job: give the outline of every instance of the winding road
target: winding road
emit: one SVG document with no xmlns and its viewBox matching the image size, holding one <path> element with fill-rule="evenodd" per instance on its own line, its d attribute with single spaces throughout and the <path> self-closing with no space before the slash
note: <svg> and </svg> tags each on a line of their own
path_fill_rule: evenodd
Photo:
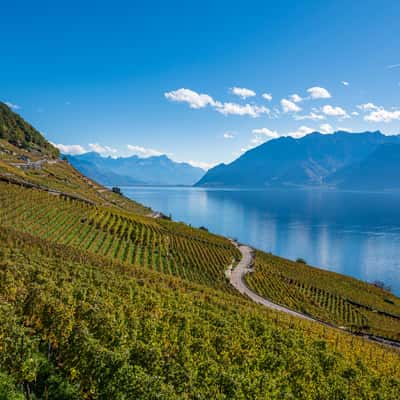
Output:
<svg viewBox="0 0 400 400">
<path fill-rule="evenodd" d="M 231 285 L 235 287 L 239 292 L 247 296 L 255 302 L 269 308 L 276 310 L 281 311 L 296 317 L 312 321 L 316 321 L 315 319 L 285 307 L 272 302 L 260 296 L 251 290 L 245 283 L 244 278 L 247 273 L 251 272 L 254 261 L 254 250 L 248 246 L 244 245 L 239 245 L 235 243 L 242 255 L 242 259 L 235 268 L 228 273 L 229 278 Z"/>
<path fill-rule="evenodd" d="M 249 288 L 245 282 L 244 278 L 247 273 L 252 272 L 254 263 L 255 253 L 251 247 L 239 244 L 232 240 L 231 242 L 241 251 L 242 258 L 236 267 L 232 269 L 232 266 L 227 267 L 226 274 L 232 286 L 238 290 L 241 293 L 245 295 L 253 301 L 268 308 L 286 313 L 295 317 L 314 322 L 349 333 L 351 333 L 345 329 L 338 327 L 317 319 L 311 317 L 278 304 L 272 302 L 260 296 Z M 365 339 L 380 343 L 382 344 L 399 350 L 400 346 L 400 343 L 383 338 L 370 335 L 361 335 L 353 334 L 356 336 L 361 336 Z"/>
</svg>

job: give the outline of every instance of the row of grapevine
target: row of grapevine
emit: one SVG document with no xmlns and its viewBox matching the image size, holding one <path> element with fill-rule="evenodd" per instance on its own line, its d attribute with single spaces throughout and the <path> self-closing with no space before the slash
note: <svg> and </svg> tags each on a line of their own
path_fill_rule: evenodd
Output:
<svg viewBox="0 0 400 400">
<path fill-rule="evenodd" d="M 51 241 L 92 252 L 117 260 L 181 277 L 204 284 L 224 287 L 231 291 L 224 278 L 224 271 L 234 258 L 239 257 L 236 249 L 228 240 L 178 224 L 168 223 L 145 217 L 122 212 L 116 209 L 89 205 L 79 201 L 61 197 L 41 191 L 21 188 L 13 185 L 2 184 L 3 186 L 0 192 L 0 223 Z"/>
<path fill-rule="evenodd" d="M 9 228 L 0 227 L 0 253 L 2 261 L 0 271 L 0 383 L 4 383 L 4 373 L 18 387 L 38 398 L 171 398 L 264 399 L 273 397 L 282 398 L 333 399 L 380 398 L 397 400 L 400 387 L 399 353 L 343 332 L 260 307 L 237 295 L 142 268 L 127 265 L 93 253 L 61 245 Z"/>
<path fill-rule="evenodd" d="M 251 288 L 262 296 L 280 304 L 339 326 L 344 326 L 351 330 L 385 337 L 395 340 L 400 340 L 400 306 L 399 299 L 389 293 L 377 289 L 371 296 L 368 302 L 363 303 L 366 286 L 371 293 L 371 286 L 351 278 L 344 277 L 338 274 L 334 274 L 268 254 L 257 252 L 254 272 L 246 276 L 247 283 Z M 374 307 L 371 307 L 371 299 L 375 299 Z"/>
</svg>

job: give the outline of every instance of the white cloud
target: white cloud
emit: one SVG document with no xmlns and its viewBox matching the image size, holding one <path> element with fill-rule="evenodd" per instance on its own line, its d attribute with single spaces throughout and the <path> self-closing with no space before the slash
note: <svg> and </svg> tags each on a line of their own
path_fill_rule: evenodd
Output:
<svg viewBox="0 0 400 400">
<path fill-rule="evenodd" d="M 400 64 L 393 64 L 391 66 L 390 64 L 387 68 L 389 69 L 398 68 L 400 67 Z"/>
<path fill-rule="evenodd" d="M 278 132 L 264 127 L 265 128 L 260 128 L 254 129 L 253 128 L 252 133 L 258 137 L 263 137 L 268 139 L 266 140 L 268 140 L 280 137 L 279 136 Z"/>
<path fill-rule="evenodd" d="M 316 114 L 315 112 L 311 112 L 310 114 L 304 115 L 297 115 L 293 118 L 297 120 L 324 120 L 325 118 L 326 117 L 320 114 Z"/>
<path fill-rule="evenodd" d="M 326 105 L 322 107 L 322 111 L 325 115 L 338 117 L 341 118 L 349 118 L 349 117 L 346 111 L 342 108 L 338 106 L 337 106 Z"/>
<path fill-rule="evenodd" d="M 53 145 L 59 149 L 61 153 L 65 154 L 76 155 L 82 154 L 87 152 L 83 146 L 79 145 L 72 145 L 58 144 L 52 143 Z"/>
<path fill-rule="evenodd" d="M 224 115 L 236 115 L 243 116 L 247 115 L 253 117 L 258 117 L 262 114 L 269 114 L 270 110 L 266 107 L 262 106 L 247 104 L 243 105 L 230 102 L 223 103 L 215 100 L 210 96 L 206 94 L 199 94 L 196 92 L 189 89 L 182 88 L 175 91 L 168 92 L 164 94 L 167 99 L 172 101 L 188 103 L 190 107 L 196 109 L 203 108 L 209 105 L 215 109 L 218 112 Z M 250 90 L 243 88 L 232 88 L 236 90 L 245 91 Z M 243 98 L 245 94 L 248 98 L 249 93 L 240 92 Z"/>
<path fill-rule="evenodd" d="M 356 116 L 360 115 L 359 114 L 357 111 L 353 111 L 352 113 L 351 111 L 351 115 Z"/>
<path fill-rule="evenodd" d="M 118 152 L 118 150 L 109 146 L 104 146 L 97 143 L 91 143 L 88 145 L 91 151 L 98 153 L 104 156 L 115 156 Z"/>
<path fill-rule="evenodd" d="M 165 152 L 161 152 L 161 151 L 149 148 L 147 148 L 140 146 L 128 144 L 127 146 L 126 146 L 130 154 L 131 155 L 135 154 L 141 157 L 145 157 L 158 156 L 166 154 Z"/>
<path fill-rule="evenodd" d="M 320 87 L 312 87 L 308 89 L 307 90 L 312 100 L 313 99 L 324 99 L 331 98 L 331 95 L 327 89 Z"/>
<path fill-rule="evenodd" d="M 248 145 L 244 147 L 240 148 L 240 150 L 239 155 L 248 151 L 249 150 L 254 149 L 252 148 L 256 147 L 256 144 L 252 144 Z"/>
<path fill-rule="evenodd" d="M 333 133 L 334 129 L 333 128 L 330 124 L 326 123 L 325 124 L 321 124 L 320 127 L 320 133 L 326 134 Z"/>
<path fill-rule="evenodd" d="M 282 108 L 284 113 L 293 112 L 297 112 L 301 111 L 301 108 L 293 102 L 289 100 L 285 99 L 282 99 L 280 103 L 281 103 Z"/>
<path fill-rule="evenodd" d="M 303 101 L 303 98 L 297 94 L 293 94 L 290 96 L 290 100 L 293 102 L 297 103 Z"/>
<path fill-rule="evenodd" d="M 250 143 L 246 146 L 241 148 L 239 154 L 235 154 L 237 156 L 262 144 L 270 140 L 278 138 L 280 136 L 277 131 L 274 131 L 267 128 L 258 128 L 252 130 L 253 137 L 251 138 Z"/>
<path fill-rule="evenodd" d="M 215 108 L 218 112 L 224 115 L 239 115 L 241 116 L 248 115 L 254 118 L 258 117 L 262 114 L 267 114 L 271 111 L 266 107 L 262 106 L 250 105 L 251 104 L 242 105 L 235 103 L 224 103 L 222 104 L 218 104 Z"/>
<path fill-rule="evenodd" d="M 354 131 L 350 128 L 342 127 L 337 127 L 336 131 L 341 131 L 351 133 Z"/>
<path fill-rule="evenodd" d="M 254 136 L 251 140 L 251 143 L 253 146 L 254 147 L 259 145 L 262 144 L 268 140 L 263 137 L 258 136 Z"/>
<path fill-rule="evenodd" d="M 292 133 L 291 131 L 288 135 L 293 137 L 295 138 L 299 138 L 304 136 L 313 132 L 316 130 L 306 126 L 302 126 Z"/>
<path fill-rule="evenodd" d="M 234 133 L 230 132 L 226 132 L 223 134 L 223 138 L 226 139 L 233 139 L 235 137 Z"/>
<path fill-rule="evenodd" d="M 243 99 L 245 99 L 249 97 L 253 97 L 257 95 L 256 94 L 253 90 L 245 88 L 236 87 L 232 87 L 234 88 L 231 88 L 231 93 L 242 98 Z"/>
<path fill-rule="evenodd" d="M 203 108 L 209 105 L 214 106 L 217 104 L 212 97 L 206 94 L 200 94 L 196 92 L 189 89 L 182 88 L 177 90 L 169 92 L 164 93 L 164 95 L 168 100 L 178 102 L 185 102 L 189 104 L 190 108 L 196 109 Z"/>
<path fill-rule="evenodd" d="M 347 81 L 341 81 L 341 83 L 345 86 L 349 86 L 349 82 Z"/>
<path fill-rule="evenodd" d="M 382 107 L 378 108 L 380 109 L 371 112 L 367 115 L 364 118 L 365 121 L 372 122 L 383 122 L 388 123 L 395 120 L 400 120 L 400 110 L 396 110 L 392 111 L 387 110 Z"/>
<path fill-rule="evenodd" d="M 369 103 L 365 103 L 363 104 L 357 105 L 357 108 L 363 111 L 377 110 L 380 108 L 374 104 L 370 102 Z"/>
<path fill-rule="evenodd" d="M 263 93 L 262 96 L 265 100 L 270 101 L 272 100 L 272 94 L 268 93 Z"/>
<path fill-rule="evenodd" d="M 5 103 L 8 107 L 12 109 L 17 110 L 21 108 L 19 105 L 11 103 L 12 102 L 5 102 Z"/>
<path fill-rule="evenodd" d="M 197 167 L 202 169 L 206 171 L 211 168 L 217 165 L 218 164 L 217 162 L 211 163 L 204 162 L 198 161 L 191 160 L 187 161 L 187 163 L 194 167 Z"/>
<path fill-rule="evenodd" d="M 400 120 L 400 110 L 386 110 L 383 106 L 378 106 L 370 102 L 362 104 L 358 105 L 357 104 L 357 108 L 368 114 L 364 116 L 364 120 L 370 122 L 383 122 L 387 123 L 396 120 Z"/>
</svg>

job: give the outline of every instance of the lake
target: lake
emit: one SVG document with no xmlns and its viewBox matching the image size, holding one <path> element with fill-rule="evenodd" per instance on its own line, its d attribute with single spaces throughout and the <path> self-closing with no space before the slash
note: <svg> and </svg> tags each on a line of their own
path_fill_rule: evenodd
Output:
<svg viewBox="0 0 400 400">
<path fill-rule="evenodd" d="M 133 199 L 167 215 L 171 214 L 174 220 L 183 221 L 196 227 L 205 226 L 212 232 L 231 237 L 262 250 L 294 260 L 300 257 L 306 260 L 308 264 L 355 277 L 367 281 L 379 280 L 391 286 L 394 293 L 400 295 L 400 193 L 367 193 L 324 190 L 297 190 L 293 189 L 243 190 L 213 189 L 178 187 L 123 187 L 123 193 Z"/>
</svg>

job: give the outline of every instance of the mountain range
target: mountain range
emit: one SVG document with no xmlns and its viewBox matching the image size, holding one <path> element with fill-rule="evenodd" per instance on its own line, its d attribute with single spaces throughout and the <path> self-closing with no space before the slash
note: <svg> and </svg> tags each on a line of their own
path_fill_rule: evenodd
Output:
<svg viewBox="0 0 400 400">
<path fill-rule="evenodd" d="M 400 181 L 398 177 L 400 170 L 400 136 L 387 136 L 378 131 L 374 132 L 351 133 L 342 131 L 327 135 L 316 132 L 301 138 L 283 137 L 269 141 L 245 153 L 230 164 L 221 164 L 211 169 L 197 182 L 196 186 L 213 187 L 282 187 L 323 186 L 327 185 L 345 189 L 372 190 L 400 189 Z"/>
<path fill-rule="evenodd" d="M 385 135 L 378 131 L 355 133 L 339 131 L 328 135 L 315 132 L 301 138 L 283 137 L 272 140 L 248 151 L 230 164 L 221 164 L 206 172 L 187 163 L 179 163 L 172 160 L 165 155 L 142 158 L 136 156 L 115 158 L 105 157 L 93 152 L 74 156 L 70 155 L 66 156 L 71 165 L 87 176 L 104 185 L 193 185 L 205 187 L 283 187 L 326 186 L 354 190 L 387 190 L 400 189 L 400 135 Z M 35 156 L 43 155 L 52 158 L 59 158 L 59 151 L 34 128 L 5 104 L 0 102 L 0 140 L 3 139 Z"/>
<path fill-rule="evenodd" d="M 99 154 L 94 152 L 91 152 L 80 155 L 67 155 L 66 157 L 70 163 L 82 173 L 92 179 L 106 186 L 117 185 L 123 186 L 128 185 L 192 185 L 198 181 L 204 174 L 204 170 L 193 166 L 187 163 L 179 163 L 172 160 L 165 155 L 155 156 L 143 158 L 137 156 L 113 158 L 111 157 L 103 157 Z"/>
</svg>

